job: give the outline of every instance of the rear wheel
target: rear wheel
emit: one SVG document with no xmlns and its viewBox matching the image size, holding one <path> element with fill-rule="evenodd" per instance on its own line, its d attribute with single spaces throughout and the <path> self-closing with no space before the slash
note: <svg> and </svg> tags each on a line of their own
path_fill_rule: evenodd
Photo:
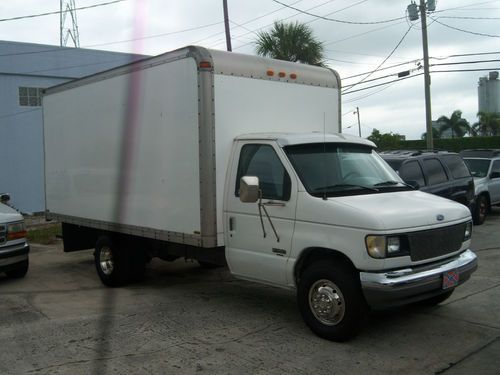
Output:
<svg viewBox="0 0 500 375">
<path fill-rule="evenodd" d="M 306 268 L 300 280 L 298 288 L 298 303 L 303 319 L 312 331 L 322 338 L 335 341 L 345 341 L 355 336 L 366 317 L 368 311 L 355 270 L 346 262 L 330 262 L 314 263 Z"/>
<path fill-rule="evenodd" d="M 101 236 L 96 243 L 94 259 L 97 272 L 103 284 L 113 287 L 123 285 L 132 280 L 133 273 L 132 270 L 132 260 L 126 247 L 119 249 L 118 246 L 118 241 L 107 236 Z"/>
<path fill-rule="evenodd" d="M 27 259 L 19 263 L 13 268 L 5 272 L 6 275 L 10 278 L 22 278 L 27 274 L 29 267 L 29 259 Z"/>
<path fill-rule="evenodd" d="M 481 195 L 477 197 L 473 215 L 473 220 L 475 225 L 479 225 L 483 224 L 487 215 L 489 208 L 488 200 L 486 196 L 485 195 Z"/>
</svg>

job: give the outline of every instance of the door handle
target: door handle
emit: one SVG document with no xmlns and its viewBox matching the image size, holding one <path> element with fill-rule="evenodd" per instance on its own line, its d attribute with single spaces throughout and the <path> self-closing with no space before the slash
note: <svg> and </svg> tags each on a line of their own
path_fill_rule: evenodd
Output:
<svg viewBox="0 0 500 375">
<path fill-rule="evenodd" d="M 234 217 L 230 217 L 229 220 L 229 231 L 234 231 L 235 223 L 235 219 Z"/>
<path fill-rule="evenodd" d="M 270 201 L 263 203 L 263 205 L 268 206 L 280 207 L 284 207 L 287 205 L 283 202 L 277 202 L 273 201 Z"/>
</svg>

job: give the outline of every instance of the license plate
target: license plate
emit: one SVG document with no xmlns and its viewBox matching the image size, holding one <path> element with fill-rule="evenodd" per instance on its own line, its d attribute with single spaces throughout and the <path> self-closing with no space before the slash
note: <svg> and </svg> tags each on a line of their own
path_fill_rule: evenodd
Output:
<svg viewBox="0 0 500 375">
<path fill-rule="evenodd" d="M 459 281 L 459 274 L 458 272 L 455 268 L 454 270 L 450 270 L 443 273 L 442 289 L 448 289 L 457 286 Z"/>
</svg>

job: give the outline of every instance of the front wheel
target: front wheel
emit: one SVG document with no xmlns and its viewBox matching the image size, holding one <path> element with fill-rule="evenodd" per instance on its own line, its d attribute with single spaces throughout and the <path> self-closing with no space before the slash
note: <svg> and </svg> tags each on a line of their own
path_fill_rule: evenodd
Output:
<svg viewBox="0 0 500 375">
<path fill-rule="evenodd" d="M 489 208 L 488 205 L 488 200 L 486 196 L 484 195 L 479 195 L 476 200 L 476 204 L 474 208 L 473 219 L 475 225 L 480 225 L 484 223 Z"/>
<path fill-rule="evenodd" d="M 355 270 L 346 262 L 329 262 L 314 263 L 305 270 L 299 282 L 297 298 L 302 317 L 311 330 L 319 336 L 332 341 L 345 341 L 355 336 L 367 315 L 368 310 Z"/>
</svg>

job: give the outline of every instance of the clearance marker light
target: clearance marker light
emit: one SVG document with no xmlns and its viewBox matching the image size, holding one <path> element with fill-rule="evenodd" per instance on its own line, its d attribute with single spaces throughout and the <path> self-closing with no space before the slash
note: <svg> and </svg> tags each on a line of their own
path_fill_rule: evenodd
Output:
<svg viewBox="0 0 500 375">
<path fill-rule="evenodd" d="M 201 61 L 199 64 L 199 68 L 210 69 L 212 67 L 210 62 L 208 61 Z"/>
<path fill-rule="evenodd" d="M 282 71 L 281 70 L 278 74 L 278 76 L 282 78 L 286 76 L 286 73 Z"/>
<path fill-rule="evenodd" d="M 266 72 L 267 76 L 274 76 L 274 71 L 272 70 L 267 70 Z"/>
<path fill-rule="evenodd" d="M 297 78 L 297 74 L 293 73 L 291 73 L 290 76 L 291 79 L 296 79 Z"/>
</svg>

